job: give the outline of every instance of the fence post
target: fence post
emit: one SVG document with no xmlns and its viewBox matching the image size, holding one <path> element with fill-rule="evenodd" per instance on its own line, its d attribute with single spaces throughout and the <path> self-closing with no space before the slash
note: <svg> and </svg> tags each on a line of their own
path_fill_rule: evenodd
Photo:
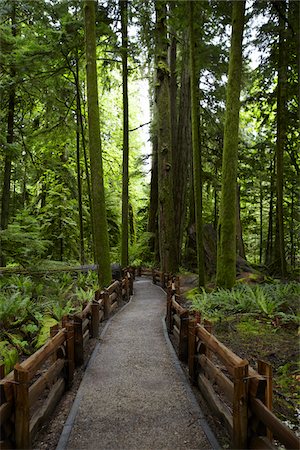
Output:
<svg viewBox="0 0 300 450">
<path fill-rule="evenodd" d="M 141 277 L 142 273 L 142 269 L 140 265 L 137 269 L 137 276 L 140 277 Z"/>
<path fill-rule="evenodd" d="M 155 269 L 152 269 L 152 280 L 153 284 L 156 284 L 156 276 Z"/>
<path fill-rule="evenodd" d="M 205 319 L 204 322 L 204 327 L 211 335 L 212 333 L 212 323 L 209 321 Z M 208 349 L 206 345 L 205 346 L 205 354 L 210 360 L 212 357 L 212 352 Z"/>
<path fill-rule="evenodd" d="M 1 363 L 0 366 L 0 380 L 4 378 L 5 376 L 5 365 Z"/>
<path fill-rule="evenodd" d="M 73 382 L 74 372 L 74 325 L 69 322 L 67 322 L 65 327 L 66 329 L 66 349 L 67 371 L 67 386 L 71 386 L 72 382 Z M 81 329 L 81 335 L 82 333 L 82 327 Z"/>
<path fill-rule="evenodd" d="M 257 369 L 259 374 L 265 376 L 266 380 L 265 397 L 263 402 L 270 411 L 272 411 L 273 404 L 272 399 L 273 384 L 272 379 L 272 366 L 269 364 L 261 360 L 257 360 Z M 272 442 L 273 437 L 272 433 L 268 428 L 267 430 L 267 436 Z"/>
<path fill-rule="evenodd" d="M 29 393 L 29 375 L 28 371 L 23 369 L 20 364 L 16 364 L 14 370 L 15 392 L 15 429 L 16 449 L 31 449 L 30 423 L 30 416 Z"/>
<path fill-rule="evenodd" d="M 134 280 L 132 273 L 131 275 L 130 271 L 127 272 L 129 283 L 129 294 L 130 296 L 133 295 L 133 278 Z"/>
<path fill-rule="evenodd" d="M 234 367 L 234 384 L 233 407 L 233 434 L 232 443 L 233 449 L 247 449 L 248 433 L 248 372 L 249 364 L 247 360 L 244 360 L 240 366 Z"/>
<path fill-rule="evenodd" d="M 84 362 L 84 352 L 83 343 L 82 322 L 82 318 L 78 316 L 75 315 L 73 318 L 74 334 L 74 358 L 75 366 L 77 367 L 83 364 Z"/>
<path fill-rule="evenodd" d="M 188 356 L 188 325 L 189 315 L 188 311 L 187 311 L 180 316 L 180 326 L 179 347 L 179 359 L 186 361 Z"/>
<path fill-rule="evenodd" d="M 96 338 L 98 336 L 99 328 L 100 307 L 98 302 L 93 301 L 91 305 L 91 312 L 92 310 L 91 319 L 91 336 L 92 338 Z M 76 349 L 76 345 L 75 343 L 75 347 Z"/>
<path fill-rule="evenodd" d="M 104 319 L 108 319 L 110 314 L 110 305 L 109 294 L 107 290 L 105 289 L 103 293 L 104 307 Z"/>
<path fill-rule="evenodd" d="M 172 291 L 170 287 L 169 286 L 167 293 L 167 313 L 166 315 L 167 329 L 169 333 L 171 332 L 173 327 L 172 324 Z"/>
<path fill-rule="evenodd" d="M 192 383 L 196 383 L 196 366 L 195 362 L 196 346 L 196 322 L 194 318 L 190 318 L 188 324 L 188 362 L 189 376 Z"/>
</svg>

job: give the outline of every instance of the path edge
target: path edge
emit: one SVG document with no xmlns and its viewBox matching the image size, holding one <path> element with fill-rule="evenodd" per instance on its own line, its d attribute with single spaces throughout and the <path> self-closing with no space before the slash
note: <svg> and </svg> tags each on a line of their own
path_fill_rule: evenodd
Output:
<svg viewBox="0 0 300 450">
<path fill-rule="evenodd" d="M 64 425 L 60 438 L 56 447 L 56 450 L 65 450 L 68 443 L 69 439 L 75 420 L 80 404 L 83 395 L 82 394 L 80 389 L 81 385 L 84 381 L 85 377 L 87 376 L 87 372 L 91 364 L 95 357 L 95 355 L 101 345 L 101 341 L 104 337 L 110 325 L 114 318 L 126 308 L 131 302 L 134 295 L 134 293 L 126 304 L 111 317 L 108 320 L 103 329 L 98 337 L 99 341 L 96 345 L 85 367 L 84 374 L 79 386 L 73 403 L 70 411 Z"/>
</svg>

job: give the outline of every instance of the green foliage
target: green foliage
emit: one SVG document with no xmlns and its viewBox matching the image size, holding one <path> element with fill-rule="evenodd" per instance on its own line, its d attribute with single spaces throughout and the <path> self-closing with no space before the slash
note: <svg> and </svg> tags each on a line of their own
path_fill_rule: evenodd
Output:
<svg viewBox="0 0 300 450">
<path fill-rule="evenodd" d="M 250 286 L 246 284 L 237 286 L 230 290 L 219 289 L 208 294 L 203 288 L 200 294 L 190 292 L 190 298 L 192 296 L 193 308 L 200 311 L 209 318 L 217 318 L 221 319 L 229 315 L 242 314 L 258 315 L 268 319 L 281 318 L 283 322 L 299 323 L 300 318 L 299 311 L 300 287 L 299 283 L 294 282 L 285 284 L 269 284 Z"/>
</svg>

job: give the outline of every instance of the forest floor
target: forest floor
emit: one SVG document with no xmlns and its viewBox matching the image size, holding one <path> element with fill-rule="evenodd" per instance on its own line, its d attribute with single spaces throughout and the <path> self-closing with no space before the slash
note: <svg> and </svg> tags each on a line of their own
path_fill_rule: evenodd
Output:
<svg viewBox="0 0 300 450">
<path fill-rule="evenodd" d="M 241 314 L 234 314 L 217 319 L 213 324 L 213 334 L 224 344 L 240 357 L 248 360 L 251 366 L 255 368 L 258 360 L 263 360 L 271 364 L 273 372 L 273 412 L 294 431 L 298 432 L 300 412 L 300 397 L 299 332 L 296 324 L 286 324 L 280 323 L 275 316 L 273 320 L 256 314 L 246 313 Z M 197 278 L 194 274 L 193 276 L 181 276 L 181 291 L 183 294 L 189 290 L 197 287 Z M 191 307 L 190 302 L 186 302 L 185 307 Z"/>
</svg>

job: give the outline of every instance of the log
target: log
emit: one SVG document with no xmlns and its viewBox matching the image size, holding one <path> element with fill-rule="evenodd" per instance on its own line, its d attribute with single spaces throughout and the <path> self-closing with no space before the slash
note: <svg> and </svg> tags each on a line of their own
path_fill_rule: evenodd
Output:
<svg viewBox="0 0 300 450">
<path fill-rule="evenodd" d="M 104 307 L 104 318 L 107 319 L 109 318 L 110 312 L 110 304 L 109 293 L 106 289 L 103 293 Z"/>
<path fill-rule="evenodd" d="M 29 376 L 29 381 L 33 378 L 36 372 L 51 355 L 58 350 L 58 348 L 66 341 L 65 329 L 62 329 L 42 347 L 20 364 L 20 367 L 26 371 L 27 369 Z"/>
<path fill-rule="evenodd" d="M 249 364 L 246 360 L 238 366 L 234 368 L 234 384 L 233 407 L 233 438 L 232 442 L 233 446 L 233 449 L 247 449 L 248 427 L 248 372 Z"/>
<path fill-rule="evenodd" d="M 185 361 L 187 360 L 188 354 L 188 323 L 189 313 L 187 312 L 180 316 L 180 326 L 179 331 L 180 329 L 179 348 L 178 355 L 180 360 Z"/>
<path fill-rule="evenodd" d="M 224 375 L 222 371 L 213 364 L 204 354 L 203 354 L 198 356 L 199 363 L 207 378 L 209 378 L 212 384 L 215 383 L 218 385 L 228 401 L 232 402 L 233 400 L 234 387 L 232 382 Z"/>
<path fill-rule="evenodd" d="M 270 411 L 272 411 L 273 403 L 272 394 L 273 390 L 272 375 L 272 369 L 271 365 L 261 360 L 259 360 L 257 364 L 258 373 L 262 375 L 266 378 L 266 387 L 265 391 L 264 400 L 263 402 Z M 267 430 L 267 436 L 272 443 L 272 434 L 270 430 Z"/>
<path fill-rule="evenodd" d="M 189 319 L 188 328 L 188 362 L 189 376 L 192 383 L 196 383 L 196 361 L 195 357 L 196 351 L 196 323 L 195 319 L 191 318 Z"/>
<path fill-rule="evenodd" d="M 110 296 L 110 301 L 112 305 L 118 297 L 118 296 L 117 292 L 113 292 Z"/>
<path fill-rule="evenodd" d="M 86 306 L 81 313 L 77 314 L 80 317 L 84 320 L 85 319 L 90 316 L 92 312 L 92 308 L 91 307 L 92 303 L 90 301 Z"/>
<path fill-rule="evenodd" d="M 83 335 L 83 346 L 84 348 L 89 340 L 90 335 L 89 330 L 86 330 L 84 334 Z"/>
<path fill-rule="evenodd" d="M 208 404 L 219 418 L 225 425 L 229 433 L 232 434 L 233 427 L 233 423 L 231 413 L 227 407 L 222 403 L 212 387 L 210 383 L 203 374 L 198 374 L 198 386 L 203 396 Z"/>
<path fill-rule="evenodd" d="M 299 448 L 300 441 L 296 435 L 284 424 L 264 405 L 262 401 L 256 398 L 250 397 L 250 406 L 251 410 L 258 418 L 261 421 L 265 424 L 268 429 L 270 429 L 276 439 L 288 449 L 294 450 Z"/>
<path fill-rule="evenodd" d="M 67 324 L 65 331 L 66 337 L 66 350 L 67 372 L 67 383 L 68 387 L 71 386 L 72 382 L 73 382 L 74 370 L 75 363 L 74 362 L 75 359 L 74 354 L 74 326 L 70 324 Z"/>
<path fill-rule="evenodd" d="M 176 300 L 172 299 L 172 308 L 175 309 L 176 312 L 180 315 L 184 314 L 188 311 L 180 305 Z"/>
<path fill-rule="evenodd" d="M 64 379 L 60 378 L 54 385 L 51 390 L 46 401 L 41 408 L 36 411 L 33 416 L 30 423 L 30 433 L 33 438 L 39 429 L 46 420 L 50 417 L 52 413 L 62 396 L 64 392 L 65 388 L 65 383 Z"/>
<path fill-rule="evenodd" d="M 74 362 L 76 367 L 77 367 L 83 364 L 84 360 L 83 338 L 83 331 L 82 318 L 76 315 L 74 318 L 73 327 L 74 325 Z"/>
<path fill-rule="evenodd" d="M 114 302 L 111 306 L 111 311 L 110 309 L 111 313 L 115 311 L 116 308 L 117 310 L 118 304 L 117 300 L 116 302 Z"/>
<path fill-rule="evenodd" d="M 239 366 L 243 361 L 242 359 L 229 349 L 223 344 L 214 336 L 207 331 L 203 326 L 197 324 L 196 330 L 196 334 L 207 346 L 211 350 L 216 354 L 226 367 L 230 375 L 234 376 L 234 367 Z M 249 366 L 249 378 L 250 376 L 249 388 L 250 394 L 255 398 L 260 392 L 264 392 L 266 384 L 265 378 L 257 373 L 254 369 Z"/>
<path fill-rule="evenodd" d="M 104 307 L 104 299 L 102 298 L 97 302 L 99 305 L 99 307 L 100 309 Z"/>
<path fill-rule="evenodd" d="M 16 449 L 31 449 L 31 438 L 29 424 L 30 426 L 30 415 L 29 392 L 29 387 L 30 375 L 28 370 L 24 369 L 20 364 L 16 364 L 14 369 L 15 385 L 15 429 Z"/>
<path fill-rule="evenodd" d="M 98 302 L 93 302 L 91 306 L 92 307 L 91 326 L 91 336 L 92 338 L 96 338 L 98 336 L 99 332 L 100 314 L 100 310 Z"/>
<path fill-rule="evenodd" d="M 173 326 L 172 309 L 172 305 L 171 307 L 172 301 L 171 292 L 172 291 L 168 290 L 167 295 L 167 308 L 166 319 L 167 329 L 169 333 L 172 331 Z"/>
<path fill-rule="evenodd" d="M 173 316 L 173 320 L 175 323 L 178 329 L 180 329 L 181 324 L 181 320 L 179 315 L 178 314 L 174 314 Z"/>
<path fill-rule="evenodd" d="M 82 325 L 82 332 L 85 333 L 85 332 L 89 327 L 90 322 L 89 319 L 88 320 L 87 318 L 83 320 Z"/>
<path fill-rule="evenodd" d="M 10 418 L 13 412 L 12 403 L 6 403 L 8 402 L 4 403 L 0 406 L 0 426 Z"/>
<path fill-rule="evenodd" d="M 29 391 L 29 401 L 31 408 L 38 399 L 47 386 L 50 386 L 58 376 L 64 367 L 65 363 L 64 359 L 58 359 L 47 371 L 47 372 L 41 375 L 35 383 L 30 386 Z"/>
<path fill-rule="evenodd" d="M 99 323 L 103 320 L 104 316 L 104 312 L 102 309 L 99 313 Z"/>
<path fill-rule="evenodd" d="M 119 281 L 117 280 L 114 282 L 106 289 L 109 295 L 110 295 L 116 291 L 118 289 L 119 285 Z"/>
<path fill-rule="evenodd" d="M 4 378 L 5 379 L 0 380 L 0 404 L 4 403 L 5 402 L 13 403 L 14 399 L 13 383 L 14 379 L 14 373 L 13 371 Z"/>
</svg>

